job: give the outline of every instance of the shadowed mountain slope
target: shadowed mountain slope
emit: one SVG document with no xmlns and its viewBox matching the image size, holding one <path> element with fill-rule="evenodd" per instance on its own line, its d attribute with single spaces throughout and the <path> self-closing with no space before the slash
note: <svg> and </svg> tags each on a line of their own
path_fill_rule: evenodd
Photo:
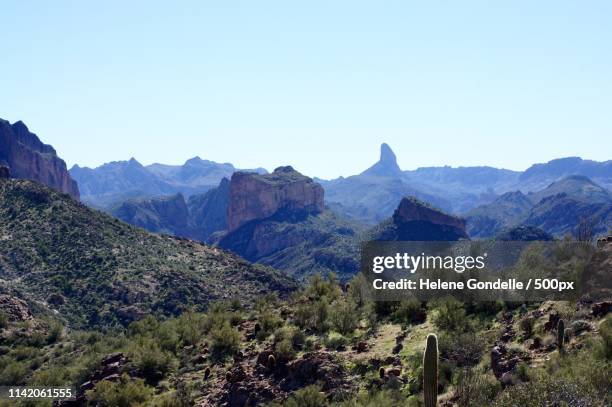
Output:
<svg viewBox="0 0 612 407">
<path fill-rule="evenodd" d="M 194 242 L 163 235 L 155 235 L 124 223 L 106 214 L 91 209 L 42 185 L 28 181 L 0 180 L 0 275 L 4 284 L 21 289 L 34 299 L 49 304 L 68 320 L 77 326 L 105 325 L 128 322 L 149 313 L 160 314 L 176 314 L 192 307 L 203 309 L 210 300 L 235 297 L 246 299 L 272 291 L 286 293 L 296 286 L 290 278 L 272 269 L 251 264 L 217 248 L 213 248 Z"/>
</svg>

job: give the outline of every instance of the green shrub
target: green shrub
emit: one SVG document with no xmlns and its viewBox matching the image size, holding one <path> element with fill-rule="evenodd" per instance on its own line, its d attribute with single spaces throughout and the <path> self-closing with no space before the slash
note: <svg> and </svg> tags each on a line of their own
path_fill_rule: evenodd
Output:
<svg viewBox="0 0 612 407">
<path fill-rule="evenodd" d="M 459 406 L 484 406 L 491 405 L 498 393 L 502 390 L 499 381 L 493 376 L 485 374 L 479 374 L 469 368 L 461 371 L 457 378 L 457 382 L 455 386 L 455 396 Z"/>
<path fill-rule="evenodd" d="M 229 322 L 226 321 L 222 327 L 213 329 L 210 333 L 211 342 L 211 346 L 210 348 L 213 358 L 217 360 L 221 360 L 235 353 L 239 350 L 240 342 L 240 335 L 237 330 L 230 326 Z"/>
<path fill-rule="evenodd" d="M 527 382 L 508 387 L 498 396 L 493 405 L 496 407 L 514 407 L 518 406 L 525 407 L 558 406 L 593 406 L 598 405 L 595 398 L 581 387 L 574 383 L 563 380 L 555 380 L 548 378 Z"/>
<path fill-rule="evenodd" d="M 573 335 L 578 335 L 583 332 L 591 330 L 591 326 L 588 321 L 582 320 L 576 320 L 571 323 L 570 328 Z"/>
<path fill-rule="evenodd" d="M 171 354 L 162 350 L 157 341 L 147 338 L 142 338 L 131 348 L 130 353 L 135 367 L 145 379 L 148 384 L 154 385 L 170 371 L 173 367 L 175 362 Z"/>
<path fill-rule="evenodd" d="M 50 325 L 46 340 L 47 344 L 52 344 L 56 342 L 60 339 L 61 339 L 63 332 L 63 326 L 58 322 L 52 322 Z"/>
<path fill-rule="evenodd" d="M 329 312 L 329 305 L 324 297 L 323 299 L 318 300 L 314 303 L 307 303 L 298 305 L 295 314 L 295 324 L 301 328 L 311 330 L 320 333 L 326 332 L 330 325 L 328 320 Z"/>
<path fill-rule="evenodd" d="M 311 321 L 314 317 L 314 311 L 311 304 L 303 303 L 297 305 L 295 309 L 294 317 L 294 321 L 297 326 L 302 329 L 306 329 L 310 328 Z"/>
<path fill-rule="evenodd" d="M 366 302 L 368 291 L 370 287 L 366 277 L 362 273 L 358 273 L 350 282 L 350 286 L 348 292 L 348 296 L 352 302 L 356 304 L 359 307 L 363 307 Z"/>
<path fill-rule="evenodd" d="M 435 302 L 434 305 L 436 312 L 433 318 L 433 322 L 436 327 L 442 330 L 451 331 L 466 331 L 471 329 L 471 325 L 470 322 L 466 316 L 466 312 L 461 302 L 451 298 L 452 299 L 445 299 Z"/>
<path fill-rule="evenodd" d="M 330 332 L 326 337 L 324 342 L 326 347 L 333 350 L 339 350 L 345 347 L 347 343 L 347 339 L 341 334 L 336 332 Z"/>
<path fill-rule="evenodd" d="M 334 273 L 329 273 L 326 280 L 320 274 L 316 274 L 311 277 L 304 292 L 305 296 L 311 299 L 318 300 L 326 298 L 331 301 L 339 297 L 341 293 L 341 291 Z"/>
<path fill-rule="evenodd" d="M 295 352 L 292 344 L 290 338 L 286 338 L 281 341 L 275 344 L 275 353 L 277 360 L 285 362 L 291 360 L 295 357 Z"/>
<path fill-rule="evenodd" d="M 3 329 L 7 327 L 9 322 L 9 319 L 6 313 L 2 311 L 0 311 L 0 329 Z"/>
<path fill-rule="evenodd" d="M 418 407 L 422 407 L 422 403 L 416 402 L 417 403 L 407 401 L 404 395 L 399 391 L 392 389 L 386 389 L 382 390 L 379 390 L 367 392 L 362 392 L 354 398 L 338 404 L 339 407 Z"/>
<path fill-rule="evenodd" d="M 274 334 L 274 342 L 277 343 L 286 340 L 290 343 L 292 348 L 297 350 L 302 348 L 305 344 L 306 338 L 305 334 L 295 326 L 284 326 L 276 330 Z"/>
<path fill-rule="evenodd" d="M 11 361 L 5 366 L 0 373 L 0 385 L 21 385 L 28 373 L 28 368 L 26 362 L 21 362 Z"/>
<path fill-rule="evenodd" d="M 272 309 L 277 304 L 278 300 L 277 294 L 275 292 L 271 292 L 264 295 L 265 296 L 258 297 L 255 301 L 254 308 L 257 312 L 261 314 L 265 311 Z"/>
<path fill-rule="evenodd" d="M 415 299 L 408 299 L 406 300 L 402 300 L 394 311 L 392 312 L 391 317 L 395 322 L 405 324 L 414 324 L 421 323 L 425 321 L 427 315 L 425 310 L 421 306 L 421 302 Z"/>
<path fill-rule="evenodd" d="M 275 313 L 270 310 L 267 310 L 259 315 L 258 321 L 260 328 L 261 328 L 257 334 L 257 340 L 263 340 L 273 333 L 275 329 L 281 326 L 283 322 Z"/>
<path fill-rule="evenodd" d="M 227 313 L 223 312 L 214 313 L 210 320 L 208 321 L 205 316 L 191 312 L 184 313 L 176 320 L 175 325 L 176 332 L 182 346 L 195 346 L 202 338 L 203 334 L 206 330 L 205 325 L 207 321 L 212 325 L 208 329 L 214 329 L 214 327 L 218 326 L 228 319 Z M 172 335 L 166 332 L 166 339 L 170 344 L 172 340 Z"/>
<path fill-rule="evenodd" d="M 485 345 L 484 340 L 475 333 L 469 332 L 467 333 L 456 333 L 452 334 L 444 333 L 439 336 L 439 348 L 442 359 L 452 361 L 454 365 L 459 367 L 468 366 L 473 366 L 479 363 L 483 353 Z"/>
<path fill-rule="evenodd" d="M 58 387 L 63 386 L 71 382 L 70 374 L 70 370 L 64 367 L 60 366 L 54 366 L 47 369 L 42 370 L 40 369 L 35 372 L 31 380 L 28 384 L 32 385 L 43 386 L 53 386 Z"/>
<path fill-rule="evenodd" d="M 314 385 L 310 385 L 294 392 L 284 403 L 284 407 L 323 407 L 328 405 L 326 397 L 321 391 L 319 386 Z"/>
<path fill-rule="evenodd" d="M 345 335 L 351 334 L 356 329 L 359 318 L 356 306 L 351 302 L 343 300 L 335 303 L 330 316 L 331 323 L 335 330 Z"/>
<path fill-rule="evenodd" d="M 142 379 L 132 380 L 125 374 L 119 382 L 102 381 L 97 384 L 93 390 L 87 392 L 91 405 L 98 405 L 102 407 L 130 407 L 145 403 L 153 397 L 154 390 L 146 385 Z"/>
<path fill-rule="evenodd" d="M 602 344 L 600 353 L 602 357 L 609 360 L 612 359 L 612 315 L 610 315 L 600 324 L 600 334 L 602 338 Z"/>
</svg>

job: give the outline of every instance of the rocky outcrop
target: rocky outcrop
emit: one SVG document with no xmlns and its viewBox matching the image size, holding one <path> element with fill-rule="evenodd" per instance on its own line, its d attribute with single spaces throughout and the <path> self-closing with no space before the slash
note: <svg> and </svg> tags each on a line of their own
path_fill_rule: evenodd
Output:
<svg viewBox="0 0 612 407">
<path fill-rule="evenodd" d="M 227 229 L 227 212 L 229 201 L 230 182 L 228 178 L 223 178 L 218 187 L 211 190 L 205 193 L 191 196 L 188 201 L 188 206 L 194 230 L 194 236 L 202 240 L 206 240 L 209 236 L 215 232 L 222 231 Z"/>
<path fill-rule="evenodd" d="M 358 226 L 337 216 L 329 210 L 324 210 L 322 186 L 289 167 L 279 167 L 271 174 L 265 175 L 238 173 L 233 175 L 230 185 L 228 216 L 228 233 L 215 235 L 213 240 L 221 247 L 237 254 L 250 261 L 269 265 L 299 278 L 303 278 L 314 273 L 323 273 L 334 272 L 341 279 L 352 277 L 358 269 L 358 244 L 356 239 Z"/>
<path fill-rule="evenodd" d="M 230 184 L 230 194 L 228 212 L 228 227 L 230 232 L 235 230 L 249 221 L 268 218 L 282 211 L 292 214 L 314 214 L 322 212 L 324 208 L 323 198 L 324 194 L 323 188 L 312 180 L 296 171 L 290 166 L 277 168 L 272 174 L 263 175 L 252 173 L 237 172 L 233 174 Z"/>
<path fill-rule="evenodd" d="M 465 230 L 465 220 L 446 214 L 441 211 L 431 207 L 415 199 L 407 198 L 403 198 L 393 216 L 394 222 L 397 223 L 426 222 L 437 225 L 441 225 L 453 227 L 461 230 Z"/>
<path fill-rule="evenodd" d="M 411 197 L 404 197 L 391 218 L 374 229 L 373 233 L 372 240 L 426 241 L 452 241 L 468 238 L 465 227 L 465 220 L 445 213 L 439 210 L 434 208 L 423 202 Z"/>
<path fill-rule="evenodd" d="M 364 171 L 361 175 L 366 175 L 386 177 L 394 177 L 401 176 L 402 172 L 397 162 L 396 156 L 388 144 L 384 143 L 380 145 L 380 160 L 371 167 Z"/>
<path fill-rule="evenodd" d="M 181 193 L 169 196 L 163 196 L 146 199 L 132 199 L 124 202 L 110 211 L 113 215 L 126 222 L 155 233 L 163 233 L 206 242 L 213 233 L 227 230 L 227 211 L 229 196 L 229 182 L 228 178 L 223 178 L 219 186 L 203 194 L 192 195 L 187 201 Z"/>
<path fill-rule="evenodd" d="M 16 322 L 20 322 L 32 320 L 33 318 L 32 314 L 26 302 L 18 298 L 8 295 L 4 294 L 0 294 L 0 311 L 6 316 L 9 321 Z"/>
<path fill-rule="evenodd" d="M 70 176 L 67 170 L 65 162 L 57 156 L 56 151 L 49 145 L 43 144 L 36 135 L 30 132 L 24 123 L 20 121 L 12 124 L 5 120 L 0 120 L 0 165 L 9 166 L 11 177 L 33 180 L 70 195 L 75 199 L 79 200 L 79 192 L 77 184 Z"/>
<path fill-rule="evenodd" d="M 149 231 L 157 233 L 164 233 L 187 237 L 191 237 L 189 225 L 189 211 L 183 195 L 179 193 L 175 195 L 156 198 L 146 200 L 131 200 L 125 202 L 112 211 L 113 215 L 123 220 L 128 223 L 141 227 Z"/>
</svg>

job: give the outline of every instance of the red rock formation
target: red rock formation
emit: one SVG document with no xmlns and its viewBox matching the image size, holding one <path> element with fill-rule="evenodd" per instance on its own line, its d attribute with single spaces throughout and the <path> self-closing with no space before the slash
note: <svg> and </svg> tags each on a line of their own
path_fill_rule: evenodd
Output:
<svg viewBox="0 0 612 407">
<path fill-rule="evenodd" d="M 75 199 L 79 200 L 79 192 L 77 184 L 70 176 L 67 170 L 65 162 L 57 156 L 56 151 L 49 145 L 43 144 L 36 135 L 30 132 L 24 123 L 19 121 L 11 125 L 8 121 L 0 120 L 0 165 L 9 166 L 11 177 L 33 180 L 70 195 Z"/>
<path fill-rule="evenodd" d="M 325 207 L 323 199 L 324 193 L 323 188 L 312 180 L 296 171 L 291 166 L 277 168 L 272 174 L 263 175 L 252 173 L 237 172 L 233 174 L 230 185 L 230 194 L 228 212 L 228 226 L 230 233 L 251 220 L 268 218 L 281 210 L 306 213 L 321 213 Z"/>
</svg>

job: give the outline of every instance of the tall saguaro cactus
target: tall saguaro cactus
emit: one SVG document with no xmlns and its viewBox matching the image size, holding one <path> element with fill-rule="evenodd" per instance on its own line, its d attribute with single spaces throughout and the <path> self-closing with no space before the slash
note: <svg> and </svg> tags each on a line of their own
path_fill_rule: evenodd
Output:
<svg viewBox="0 0 612 407">
<path fill-rule="evenodd" d="M 558 320 L 557 331 L 557 342 L 558 348 L 560 352 L 563 350 L 565 334 L 565 325 L 563 319 Z"/>
<path fill-rule="evenodd" d="M 435 334 L 429 334 L 427 338 L 426 346 L 423 363 L 423 383 L 425 407 L 435 407 L 437 403 L 438 373 L 438 342 Z"/>
</svg>

